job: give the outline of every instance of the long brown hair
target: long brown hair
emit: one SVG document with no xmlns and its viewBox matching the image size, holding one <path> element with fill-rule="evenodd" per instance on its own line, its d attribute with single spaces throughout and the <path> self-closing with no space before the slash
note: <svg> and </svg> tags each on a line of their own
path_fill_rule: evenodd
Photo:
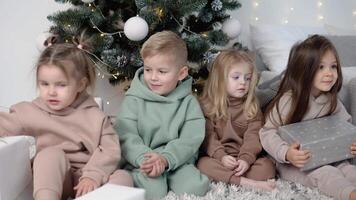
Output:
<svg viewBox="0 0 356 200">
<path fill-rule="evenodd" d="M 312 35 L 302 42 L 300 43 L 296 43 L 292 48 L 290 52 L 286 71 L 280 85 L 278 92 L 267 108 L 265 115 L 271 117 L 270 112 L 271 114 L 273 108 L 276 107 L 279 119 L 277 120 L 284 124 L 289 124 L 301 121 L 307 111 L 313 80 L 318 69 L 322 58 L 328 51 L 332 52 L 336 58 L 338 79 L 331 89 L 331 90 L 325 93 L 330 93 L 331 97 L 330 108 L 328 114 L 329 116 L 336 109 L 337 103 L 337 94 L 342 85 L 342 76 L 339 57 L 335 47 L 326 37 L 319 35 Z M 291 92 L 290 110 L 285 120 L 282 120 L 281 114 L 279 110 L 281 97 L 287 92 Z M 271 119 L 274 124 L 277 119 Z"/>
<path fill-rule="evenodd" d="M 200 99 L 203 107 L 204 113 L 207 117 L 213 120 L 222 120 L 226 121 L 228 117 L 228 95 L 226 89 L 228 74 L 232 66 L 237 63 L 246 63 L 251 70 L 252 74 L 251 80 L 248 93 L 246 99 L 244 103 L 244 111 L 248 119 L 254 118 L 258 114 L 259 105 L 257 99 L 255 95 L 255 89 L 258 79 L 258 75 L 256 69 L 252 60 L 248 53 L 243 51 L 231 50 L 225 50 L 220 53 L 213 62 L 210 74 L 205 84 L 202 96 Z"/>
</svg>

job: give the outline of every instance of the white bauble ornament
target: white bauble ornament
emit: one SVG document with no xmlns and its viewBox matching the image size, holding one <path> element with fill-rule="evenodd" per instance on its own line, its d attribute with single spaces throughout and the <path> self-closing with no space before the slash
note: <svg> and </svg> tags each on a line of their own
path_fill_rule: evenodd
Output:
<svg viewBox="0 0 356 200">
<path fill-rule="evenodd" d="M 138 16 L 134 17 L 132 17 L 125 22 L 124 29 L 124 33 L 128 39 L 132 40 L 133 41 L 139 41 L 143 39 L 147 36 L 149 28 L 147 22 L 142 18 Z"/>
<path fill-rule="evenodd" d="M 237 19 L 231 18 L 225 21 L 224 22 L 222 26 L 222 30 L 226 35 L 227 33 L 228 37 L 232 39 L 237 37 L 241 32 L 241 26 L 240 22 Z"/>
<path fill-rule="evenodd" d="M 87 3 L 91 3 L 95 1 L 96 0 L 81 0 L 82 2 Z"/>
<path fill-rule="evenodd" d="M 53 36 L 53 34 L 48 32 L 44 32 L 40 34 L 39 34 L 36 39 L 36 45 L 37 49 L 41 52 L 42 51 L 49 46 L 46 45 L 46 40 L 51 36 Z"/>
</svg>

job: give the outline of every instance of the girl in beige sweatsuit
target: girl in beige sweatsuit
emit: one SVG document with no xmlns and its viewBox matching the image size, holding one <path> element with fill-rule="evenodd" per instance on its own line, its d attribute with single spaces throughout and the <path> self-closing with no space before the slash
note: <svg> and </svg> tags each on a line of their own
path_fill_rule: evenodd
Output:
<svg viewBox="0 0 356 200">
<path fill-rule="evenodd" d="M 320 191 L 337 199 L 343 200 L 352 199 L 356 199 L 356 167 L 345 161 L 323 166 L 312 170 L 303 172 L 298 169 L 302 167 L 307 163 L 310 156 L 310 152 L 303 150 L 299 150 L 299 144 L 289 144 L 280 137 L 277 131 L 279 126 L 322 117 L 329 115 L 336 115 L 345 120 L 350 120 L 350 116 L 346 111 L 342 104 L 337 98 L 337 93 L 340 89 L 342 84 L 342 77 L 339 59 L 335 48 L 329 40 L 322 36 L 314 35 L 293 47 L 290 53 L 287 69 L 277 94 L 268 107 L 266 113 L 266 122 L 259 134 L 264 149 L 273 157 L 276 162 L 277 169 L 281 178 L 302 184 L 309 187 L 317 187 Z M 350 149 L 354 149 L 356 146 L 354 143 Z"/>
<path fill-rule="evenodd" d="M 12 106 L 9 113 L 0 113 L 0 136 L 21 135 L 30 135 L 36 138 L 37 153 L 33 161 L 34 187 L 33 197 L 37 200 L 52 200 L 67 199 L 67 197 L 81 196 L 108 182 L 121 185 L 130 186 L 134 185 L 130 176 L 125 170 L 116 170 L 120 157 L 120 147 L 117 135 L 110 121 L 99 108 L 92 96 L 88 95 L 86 91 L 87 87 L 94 87 L 95 77 L 95 70 L 84 49 L 84 44 L 53 44 L 43 51 L 36 66 L 37 83 L 40 96 L 31 102 L 22 102 Z"/>
<path fill-rule="evenodd" d="M 271 190 L 275 187 L 275 183 L 265 181 L 275 177 L 275 167 L 271 160 L 258 154 L 263 150 L 259 139 L 258 132 L 262 125 L 262 114 L 258 106 L 257 100 L 254 93 L 257 80 L 257 73 L 251 60 L 246 52 L 232 50 L 228 50 L 220 53 L 214 61 L 209 78 L 205 86 L 203 95 L 201 99 L 201 103 L 206 119 L 206 136 L 201 148 L 202 156 L 198 162 L 197 167 L 212 180 L 219 181 L 232 184 L 250 186 L 266 190 Z"/>
</svg>

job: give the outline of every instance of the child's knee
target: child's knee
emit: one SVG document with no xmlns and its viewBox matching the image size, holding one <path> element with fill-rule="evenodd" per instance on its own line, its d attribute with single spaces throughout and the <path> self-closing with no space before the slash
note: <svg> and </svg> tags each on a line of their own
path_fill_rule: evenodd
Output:
<svg viewBox="0 0 356 200">
<path fill-rule="evenodd" d="M 207 176 L 201 174 L 198 176 L 192 176 L 192 178 L 186 180 L 186 182 L 179 185 L 179 187 L 172 188 L 172 189 L 176 194 L 180 194 L 184 193 L 197 195 L 200 196 L 204 196 L 207 192 L 208 191 L 210 186 L 210 182 Z"/>
<path fill-rule="evenodd" d="M 134 185 L 133 180 L 131 176 L 127 171 L 123 170 L 117 170 L 109 177 L 109 181 L 108 182 L 113 184 L 126 186 L 131 187 L 135 186 Z"/>
</svg>

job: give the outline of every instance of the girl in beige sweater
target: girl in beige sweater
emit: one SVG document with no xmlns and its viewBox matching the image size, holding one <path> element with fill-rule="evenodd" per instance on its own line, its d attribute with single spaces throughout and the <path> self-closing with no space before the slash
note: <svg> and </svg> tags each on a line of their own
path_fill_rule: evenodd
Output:
<svg viewBox="0 0 356 200">
<path fill-rule="evenodd" d="M 339 59 L 335 48 L 331 42 L 323 36 L 313 35 L 302 42 L 294 46 L 291 51 L 286 71 L 278 92 L 276 96 L 270 104 L 266 112 L 266 123 L 260 131 L 261 142 L 264 148 L 275 160 L 280 177 L 287 180 L 300 183 L 309 187 L 317 187 L 320 191 L 337 199 L 345 200 L 350 199 L 356 199 L 356 167 L 345 161 L 323 166 L 312 170 L 303 172 L 298 169 L 302 167 L 308 162 L 308 158 L 311 156 L 309 151 L 299 149 L 299 144 L 289 144 L 281 138 L 277 131 L 279 126 L 322 117 L 329 115 L 338 115 L 341 119 L 350 120 L 350 116 L 346 111 L 342 104 L 337 98 L 337 94 L 342 85 L 342 77 Z M 356 153 L 356 145 L 352 145 L 353 153 Z"/>
<path fill-rule="evenodd" d="M 77 197 L 85 194 L 108 182 L 121 185 L 132 186 L 132 180 L 129 174 L 123 170 L 116 170 L 120 157 L 120 147 L 117 135 L 110 121 L 100 109 L 92 97 L 86 92 L 87 88 L 94 87 L 95 79 L 95 70 L 92 62 L 88 57 L 83 42 L 78 45 L 72 44 L 59 44 L 49 45 L 42 53 L 36 66 L 36 74 L 39 97 L 31 102 L 23 102 L 13 105 L 10 109 L 10 113 L 0 112 L 0 136 L 21 135 L 35 136 L 37 153 L 33 161 L 34 189 L 33 195 L 35 200 L 53 200 L 66 199 L 70 196 Z"/>
<path fill-rule="evenodd" d="M 232 184 L 249 186 L 267 190 L 271 190 L 275 187 L 275 183 L 265 181 L 275 177 L 275 169 L 272 161 L 267 158 L 260 155 L 262 148 L 259 138 L 258 132 L 262 125 L 262 114 L 259 108 L 255 94 L 255 88 L 257 81 L 257 73 L 252 61 L 246 52 L 231 50 L 220 52 L 213 63 L 210 75 L 205 86 L 203 95 L 201 99 L 201 103 L 206 119 L 206 136 L 203 144 L 201 148 L 202 156 L 199 160 L 197 165 L 199 169 L 211 179 L 215 181 L 220 181 Z"/>
</svg>

